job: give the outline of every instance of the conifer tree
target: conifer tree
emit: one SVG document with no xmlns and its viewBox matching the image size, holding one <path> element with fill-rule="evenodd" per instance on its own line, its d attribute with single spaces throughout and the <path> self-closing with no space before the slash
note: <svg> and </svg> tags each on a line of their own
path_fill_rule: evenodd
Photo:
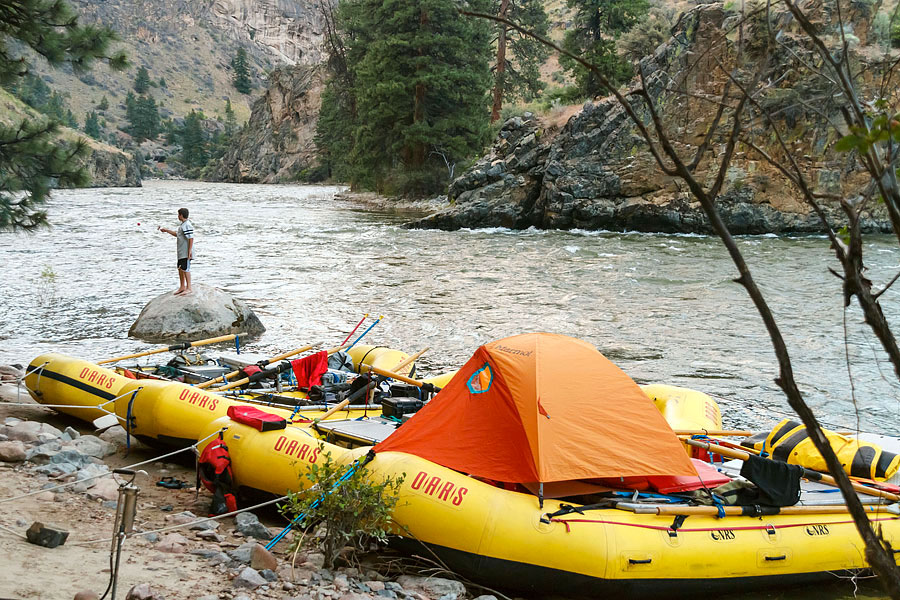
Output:
<svg viewBox="0 0 900 600">
<path fill-rule="evenodd" d="M 619 85 L 627 81 L 632 75 L 631 64 L 617 53 L 616 40 L 620 35 L 630 30 L 649 10 L 648 0 L 568 0 L 568 6 L 576 11 L 574 19 L 574 27 L 566 32 L 562 47 L 598 67 L 608 80 L 615 85 Z M 574 74 L 578 87 L 583 94 L 593 96 L 603 91 L 594 74 L 568 57 L 563 56 L 559 59 L 561 65 Z"/>
<path fill-rule="evenodd" d="M 205 165 L 209 157 L 206 138 L 202 123 L 204 119 L 204 115 L 193 110 L 184 118 L 184 126 L 181 133 L 182 155 L 182 163 L 189 168 L 198 168 Z"/>
<path fill-rule="evenodd" d="M 148 70 L 143 65 L 138 69 L 133 86 L 135 91 L 139 94 L 144 94 L 148 92 L 150 87 L 150 79 Z"/>
<path fill-rule="evenodd" d="M 231 65 L 234 71 L 233 83 L 237 91 L 244 94 L 249 94 L 252 89 L 252 83 L 250 77 L 249 64 L 247 52 L 244 48 L 239 48 L 235 56 L 232 60 Z"/>
<path fill-rule="evenodd" d="M 0 126 L 0 230 L 30 229 L 47 223 L 46 213 L 40 210 L 40 206 L 46 199 L 54 179 L 62 186 L 78 186 L 87 183 L 88 174 L 77 162 L 86 152 L 85 142 L 67 143 L 56 138 L 58 124 L 50 119 L 25 119 L 12 126 Z M 52 67 L 68 63 L 76 73 L 85 73 L 96 59 L 106 59 L 113 68 L 122 69 L 128 64 L 123 53 L 110 53 L 110 43 L 117 38 L 113 31 L 105 27 L 80 25 L 72 8 L 63 0 L 18 0 L 14 2 L 0 2 L 0 84 L 8 85 L 28 74 L 28 62 L 18 49 L 27 47 L 43 57 Z"/>
<path fill-rule="evenodd" d="M 493 99 L 491 114 L 491 123 L 499 119 L 504 99 L 522 98 L 528 100 L 533 98 L 545 87 L 540 78 L 540 68 L 549 55 L 547 48 L 539 42 L 501 24 L 496 24 L 497 38 L 496 59 L 493 67 L 494 75 Z M 502 18 L 512 21 L 541 36 L 546 36 L 549 28 L 548 18 L 542 0 L 495 0 L 492 12 Z"/>
<path fill-rule="evenodd" d="M 104 95 L 101 99 L 97 107 L 98 110 L 103 111 L 104 111 L 109 109 L 109 103 L 107 97 Z"/>
<path fill-rule="evenodd" d="M 447 168 L 481 150 L 488 134 L 488 92 L 490 85 L 490 27 L 484 21 L 461 16 L 456 5 L 442 0 L 421 0 L 414 2 L 395 0 L 348 0 L 339 5 L 339 15 L 347 46 L 347 62 L 353 72 L 356 115 L 351 156 L 353 183 L 387 192 L 420 195 L 442 190 L 447 182 Z M 486 10 L 486 1 L 477 0 L 477 9 Z"/>
<path fill-rule="evenodd" d="M 95 139 L 101 139 L 101 134 L 99 120 L 97 113 L 94 110 L 87 114 L 85 119 L 84 132 L 88 135 Z"/>
<path fill-rule="evenodd" d="M 237 123 L 236 118 L 230 99 L 226 99 L 225 114 L 225 125 L 224 134 L 226 141 L 230 141 L 237 129 Z"/>
</svg>

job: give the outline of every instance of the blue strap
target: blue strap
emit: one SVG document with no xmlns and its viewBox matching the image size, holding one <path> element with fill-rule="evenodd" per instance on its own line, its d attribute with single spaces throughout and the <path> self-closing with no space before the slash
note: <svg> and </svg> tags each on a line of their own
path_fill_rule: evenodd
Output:
<svg viewBox="0 0 900 600">
<path fill-rule="evenodd" d="M 236 351 L 237 354 L 240 354 L 240 345 L 239 341 L 240 337 L 236 335 L 234 339 Z"/>
</svg>

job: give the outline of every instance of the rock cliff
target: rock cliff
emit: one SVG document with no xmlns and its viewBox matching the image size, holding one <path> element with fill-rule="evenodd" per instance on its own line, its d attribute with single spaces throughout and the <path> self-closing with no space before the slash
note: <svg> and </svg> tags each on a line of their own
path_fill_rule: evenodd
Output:
<svg viewBox="0 0 900 600">
<path fill-rule="evenodd" d="M 89 187 L 141 187 L 141 179 L 139 166 L 133 155 L 120 149 L 90 140 L 89 144 L 91 149 L 90 156 L 84 161 L 91 178 Z"/>
<path fill-rule="evenodd" d="M 409 226 L 454 229 L 463 227 L 572 228 L 671 232 L 710 232 L 708 221 L 690 193 L 660 171 L 627 116 L 613 98 L 588 103 L 555 135 L 530 113 L 506 122 L 490 152 L 450 185 L 450 206 Z M 684 14 L 673 31 L 673 39 L 642 61 L 649 89 L 676 147 L 686 156 L 693 156 L 716 112 L 716 104 L 697 99 L 721 95 L 726 79 L 715 60 L 723 61 L 726 69 L 757 67 L 753 62 L 763 60 L 753 47 L 767 31 L 764 20 L 745 25 L 743 56 L 736 53 L 737 35 L 730 32 L 739 16 L 719 3 L 701 5 Z M 760 103 L 776 115 L 780 127 L 819 191 L 836 193 L 850 189 L 860 175 L 851 158 L 835 153 L 831 147 L 838 136 L 825 119 L 840 120 L 839 107 L 824 101 L 810 108 L 797 100 L 822 95 L 819 81 L 796 66 L 795 56 L 812 57 L 791 20 L 782 14 L 775 21 L 775 34 L 783 42 L 766 66 L 762 79 L 777 82 L 761 95 Z M 820 222 L 772 167 L 747 151 L 736 154 L 717 204 L 733 233 L 820 232 Z M 856 1 L 850 15 L 853 60 L 866 63 L 870 20 L 878 6 Z M 764 122 L 758 121 L 749 128 L 757 143 L 778 159 L 785 158 Z M 724 140 L 716 140 L 696 171 L 701 181 L 712 181 Z M 807 0 L 804 10 L 818 18 L 821 28 L 834 28 L 836 18 L 822 0 Z M 862 225 L 869 230 L 887 230 L 888 222 L 876 209 Z M 838 206 L 826 204 L 826 211 L 836 224 L 843 220 Z M 637 109 L 647 114 L 640 100 L 634 100 Z"/>
<path fill-rule="evenodd" d="M 250 120 L 239 134 L 211 177 L 215 180 L 245 183 L 273 183 L 305 179 L 310 169 L 314 168 L 316 159 L 314 137 L 326 74 L 324 66 L 296 66 L 273 71 L 269 77 L 269 86 L 265 94 L 254 103 Z"/>
</svg>

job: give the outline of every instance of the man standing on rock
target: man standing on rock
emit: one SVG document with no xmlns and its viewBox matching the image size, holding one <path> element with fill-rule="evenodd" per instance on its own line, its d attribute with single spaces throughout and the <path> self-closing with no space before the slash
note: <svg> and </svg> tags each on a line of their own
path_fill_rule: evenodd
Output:
<svg viewBox="0 0 900 600">
<path fill-rule="evenodd" d="M 194 239 L 194 230 L 192 225 L 188 218 L 189 212 L 187 208 L 180 208 L 178 211 L 178 217 L 180 224 L 176 230 L 160 227 L 157 229 L 176 237 L 177 243 L 177 262 L 180 286 L 174 293 L 174 295 L 186 295 L 192 292 L 191 282 L 190 265 L 192 258 L 192 251 Z"/>
</svg>

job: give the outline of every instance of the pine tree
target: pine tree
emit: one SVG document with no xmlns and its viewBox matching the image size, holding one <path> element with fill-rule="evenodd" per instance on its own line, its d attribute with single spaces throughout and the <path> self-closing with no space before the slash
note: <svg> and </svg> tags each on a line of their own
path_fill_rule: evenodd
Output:
<svg viewBox="0 0 900 600">
<path fill-rule="evenodd" d="M 244 94 L 249 94 L 252 89 L 252 83 L 250 77 L 249 64 L 247 52 L 244 48 L 239 48 L 235 57 L 231 60 L 231 65 L 234 71 L 233 83 L 237 91 Z"/>
<path fill-rule="evenodd" d="M 104 95 L 101 99 L 97 107 L 98 110 L 103 111 L 104 111 L 109 109 L 109 103 L 107 97 Z"/>
<path fill-rule="evenodd" d="M 57 138 L 58 126 L 54 120 L 25 119 L 13 126 L 0 126 L 0 230 L 30 229 L 47 223 L 46 213 L 38 209 L 48 196 L 53 181 L 62 186 L 83 186 L 88 180 L 87 172 L 77 163 L 87 151 L 85 142 L 68 143 Z M 123 53 L 110 54 L 109 46 L 116 36 L 110 28 L 80 25 L 72 8 L 63 0 L 18 0 L 14 2 L 0 2 L 0 84 L 9 85 L 20 80 L 28 71 L 28 62 L 20 53 L 20 48 L 28 47 L 48 61 L 51 66 L 69 64 L 76 73 L 85 73 L 96 59 L 105 58 L 113 68 L 122 69 L 128 64 Z"/>
<path fill-rule="evenodd" d="M 95 139 L 101 139 L 101 133 L 98 115 L 95 111 L 92 111 L 86 115 L 84 127 L 84 132 L 88 135 Z"/>
<path fill-rule="evenodd" d="M 151 140 L 156 138 L 160 131 L 160 121 L 157 104 L 153 98 L 148 95 L 143 95 L 132 99 L 129 120 L 129 132 L 135 139 L 139 143 L 145 140 Z M 126 100 L 126 107 L 128 107 L 128 100 Z"/>
<path fill-rule="evenodd" d="M 535 97 L 545 86 L 540 79 L 540 68 L 549 55 L 547 48 L 539 42 L 501 24 L 496 24 L 498 30 L 496 58 L 494 65 L 494 81 L 491 123 L 499 119 L 504 99 L 521 98 L 529 100 Z M 549 28 L 548 18 L 542 0 L 521 0 L 515 3 L 508 0 L 501 0 L 494 4 L 492 12 L 502 18 L 512 21 L 541 36 L 546 36 Z"/>
<path fill-rule="evenodd" d="M 421 0 L 414 2 L 399 0 L 348 0 L 339 5 L 339 17 L 347 49 L 347 63 L 353 71 L 354 88 L 351 93 L 357 106 L 351 157 L 353 183 L 390 193 L 427 194 L 443 189 L 447 182 L 448 168 L 482 149 L 488 134 L 488 92 L 490 85 L 490 27 L 485 21 L 461 17 L 455 5 L 444 0 Z"/>
<path fill-rule="evenodd" d="M 143 65 L 138 69 L 133 86 L 135 91 L 139 94 L 144 94 L 148 92 L 150 85 L 150 79 L 148 70 Z"/>
<path fill-rule="evenodd" d="M 237 129 L 237 123 L 236 118 L 230 99 L 226 99 L 225 114 L 225 126 L 224 133 L 225 141 L 230 141 Z"/>
<path fill-rule="evenodd" d="M 204 130 L 202 124 L 204 117 L 202 113 L 198 113 L 192 110 L 190 114 L 184 118 L 184 126 L 181 132 L 182 156 L 182 163 L 189 168 L 198 168 L 205 165 L 209 156 L 206 142 L 207 142 Z"/>
<path fill-rule="evenodd" d="M 568 6 L 576 11 L 574 19 L 574 27 L 566 32 L 563 44 L 565 49 L 596 65 L 613 85 L 619 85 L 627 81 L 632 75 L 631 64 L 617 53 L 616 39 L 632 27 L 647 14 L 649 7 L 648 0 L 568 0 Z M 601 87 L 594 74 L 567 57 L 563 56 L 559 59 L 561 65 L 574 74 L 578 86 L 583 94 L 593 96 L 607 93 Z"/>
</svg>

